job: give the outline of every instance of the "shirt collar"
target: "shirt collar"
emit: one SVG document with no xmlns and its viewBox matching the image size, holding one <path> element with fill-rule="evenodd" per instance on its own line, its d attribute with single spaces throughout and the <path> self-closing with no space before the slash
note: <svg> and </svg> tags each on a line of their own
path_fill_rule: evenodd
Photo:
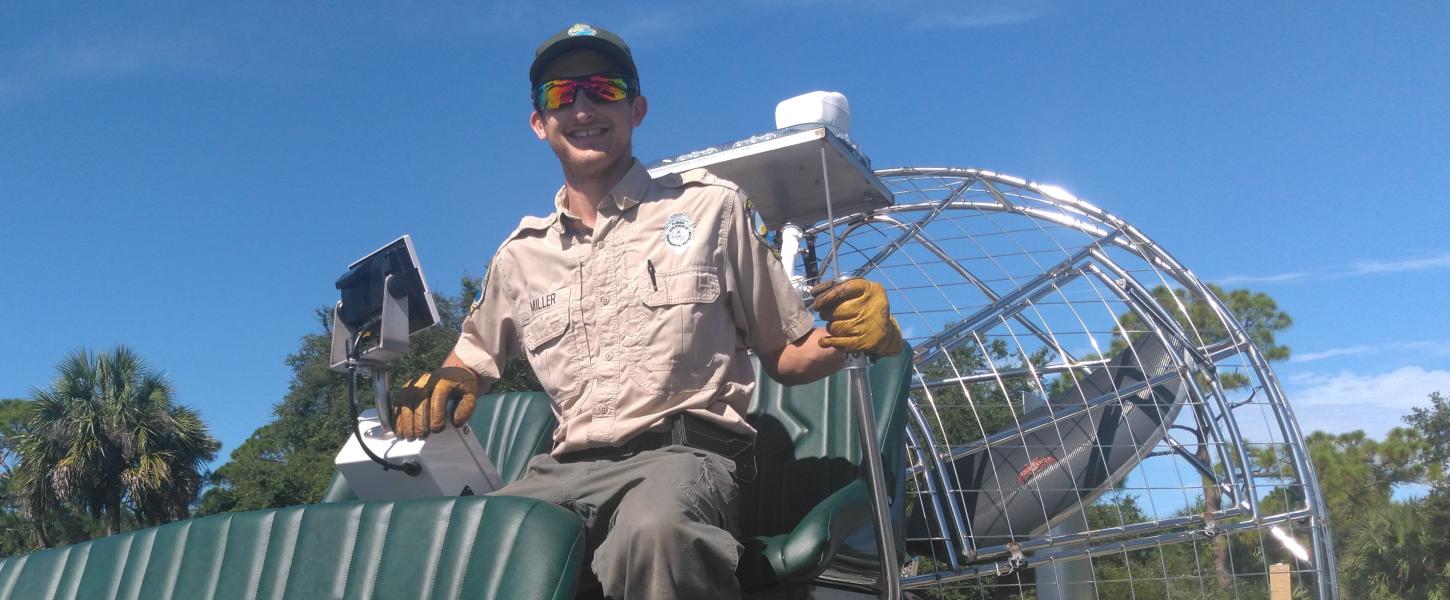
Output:
<svg viewBox="0 0 1450 600">
<path fill-rule="evenodd" d="M 552 222 L 550 225 L 558 234 L 563 235 L 567 233 L 564 218 L 578 220 L 578 218 L 569 213 L 567 209 L 566 198 L 566 188 L 562 185 L 556 193 L 555 200 L 556 210 L 552 216 Z"/>
<path fill-rule="evenodd" d="M 647 192 L 652 180 L 644 166 L 636 159 L 627 173 L 611 190 L 605 199 L 601 199 L 601 204 L 611 198 L 618 209 L 622 212 L 640 203 Z M 551 227 L 561 234 L 566 233 L 564 218 L 579 220 L 577 216 L 570 213 L 567 208 L 566 188 L 562 185 L 557 192 L 554 200 L 556 209 Z"/>
<path fill-rule="evenodd" d="M 621 212 L 638 204 L 646 193 L 652 180 L 644 167 L 638 160 L 634 160 L 630 169 L 611 191 L 610 195 Z"/>
</svg>

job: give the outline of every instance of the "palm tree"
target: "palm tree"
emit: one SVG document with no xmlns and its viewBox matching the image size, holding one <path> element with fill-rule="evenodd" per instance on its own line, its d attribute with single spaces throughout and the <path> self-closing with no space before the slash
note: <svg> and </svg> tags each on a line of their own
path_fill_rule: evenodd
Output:
<svg viewBox="0 0 1450 600">
<path fill-rule="evenodd" d="M 1342 579 L 1348 596 L 1371 598 L 1417 598 L 1442 599 L 1450 595 L 1450 573 L 1444 559 L 1433 550 L 1445 532 L 1432 530 L 1424 513 L 1424 500 L 1414 499 L 1407 501 L 1390 503 L 1366 516 L 1349 544 L 1344 569 L 1349 573 L 1357 575 Z"/>
<path fill-rule="evenodd" d="M 205 464 L 214 457 L 220 445 L 194 410 L 172 404 L 172 384 L 160 373 L 152 370 L 135 352 L 121 345 L 108 353 L 92 354 L 82 349 L 68 354 L 57 367 L 57 376 L 50 388 L 33 390 L 28 423 L 16 446 L 15 493 L 20 508 L 36 525 L 38 542 L 48 546 L 50 541 L 42 524 L 61 502 L 106 521 L 108 535 L 120 531 L 122 516 L 128 514 L 145 526 L 184 518 L 204 479 Z"/>
</svg>

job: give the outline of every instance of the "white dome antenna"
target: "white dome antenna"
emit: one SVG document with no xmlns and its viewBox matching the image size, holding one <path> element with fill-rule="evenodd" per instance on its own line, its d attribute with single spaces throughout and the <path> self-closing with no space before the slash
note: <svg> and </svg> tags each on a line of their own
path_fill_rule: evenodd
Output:
<svg viewBox="0 0 1450 600">
<path fill-rule="evenodd" d="M 849 102 L 843 93 L 829 91 L 814 91 L 784 100 L 777 104 L 775 112 L 775 125 L 778 130 L 798 125 L 817 123 L 826 125 L 833 133 L 842 138 L 849 139 L 851 124 Z"/>
</svg>

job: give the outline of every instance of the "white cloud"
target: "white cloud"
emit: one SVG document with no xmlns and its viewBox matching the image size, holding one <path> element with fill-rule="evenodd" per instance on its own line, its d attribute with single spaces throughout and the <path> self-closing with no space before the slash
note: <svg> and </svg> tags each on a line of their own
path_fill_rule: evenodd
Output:
<svg viewBox="0 0 1450 600">
<path fill-rule="evenodd" d="M 1364 374 L 1341 372 L 1333 374 L 1301 373 L 1288 377 L 1286 394 L 1302 429 L 1306 434 L 1319 429 L 1336 434 L 1360 429 L 1375 437 L 1381 437 L 1391 428 L 1403 426 L 1402 418 L 1413 407 L 1426 405 L 1429 394 L 1438 391 L 1450 394 L 1450 371 L 1425 369 L 1419 366 L 1408 366 L 1384 373 Z"/>
<path fill-rule="evenodd" d="M 1450 252 L 1436 256 L 1383 261 L 1366 259 L 1357 261 L 1348 265 L 1309 271 L 1297 271 L 1265 275 L 1233 275 L 1217 278 L 1216 282 L 1224 285 L 1295 282 L 1309 280 L 1324 280 L 1373 275 L 1444 269 L 1450 268 Z"/>
<path fill-rule="evenodd" d="M 1413 353 L 1418 356 L 1424 356 L 1428 354 L 1443 355 L 1450 351 L 1450 341 L 1442 340 L 1428 340 L 1424 341 L 1410 341 L 1355 345 L 1293 355 L 1289 361 L 1297 363 L 1310 362 L 1345 356 L 1356 356 L 1378 354 L 1389 352 L 1406 353 Z"/>
<path fill-rule="evenodd" d="M 1450 268 L 1450 253 L 1440 256 L 1415 259 L 1407 259 L 1395 261 L 1387 261 L 1365 260 L 1356 262 L 1351 269 L 1351 274 L 1375 274 L 1435 269 Z"/>
<path fill-rule="evenodd" d="M 1213 282 L 1225 285 L 1295 282 L 1317 277 L 1321 275 L 1313 272 L 1299 271 L 1267 275 L 1233 275 L 1217 278 Z"/>
</svg>

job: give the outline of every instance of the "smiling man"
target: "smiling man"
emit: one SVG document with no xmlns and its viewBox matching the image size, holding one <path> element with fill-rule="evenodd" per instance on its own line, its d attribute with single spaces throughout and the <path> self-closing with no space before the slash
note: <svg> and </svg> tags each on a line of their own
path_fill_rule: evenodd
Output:
<svg viewBox="0 0 1450 600">
<path fill-rule="evenodd" d="M 777 258 L 751 233 L 744 193 L 701 169 L 653 180 L 632 153 L 632 134 L 649 112 L 632 55 L 624 40 L 602 29 L 580 23 L 548 39 L 538 48 L 530 73 L 533 108 L 529 125 L 559 159 L 564 179 L 548 218 L 526 217 L 492 259 L 482 297 L 467 318 L 456 348 L 440 369 L 409 384 L 397 400 L 393 418 L 400 436 L 412 439 L 467 422 L 476 396 L 498 380 L 506 360 L 524 354 L 551 398 L 558 422 L 552 454 L 535 457 L 523 478 L 494 493 L 541 498 L 572 509 L 585 521 L 592 569 L 607 596 L 614 598 L 728 598 L 740 595 L 735 573 L 741 548 L 735 536 L 737 481 L 754 477 L 753 430 L 744 417 L 756 382 L 748 354 L 753 350 L 767 374 L 785 384 L 815 380 L 841 368 L 847 353 L 895 354 L 902 342 L 879 285 L 856 279 L 824 290 L 813 305 L 829 323 L 821 330 L 789 284 Z M 458 407 L 448 415 L 450 396 Z"/>
</svg>

